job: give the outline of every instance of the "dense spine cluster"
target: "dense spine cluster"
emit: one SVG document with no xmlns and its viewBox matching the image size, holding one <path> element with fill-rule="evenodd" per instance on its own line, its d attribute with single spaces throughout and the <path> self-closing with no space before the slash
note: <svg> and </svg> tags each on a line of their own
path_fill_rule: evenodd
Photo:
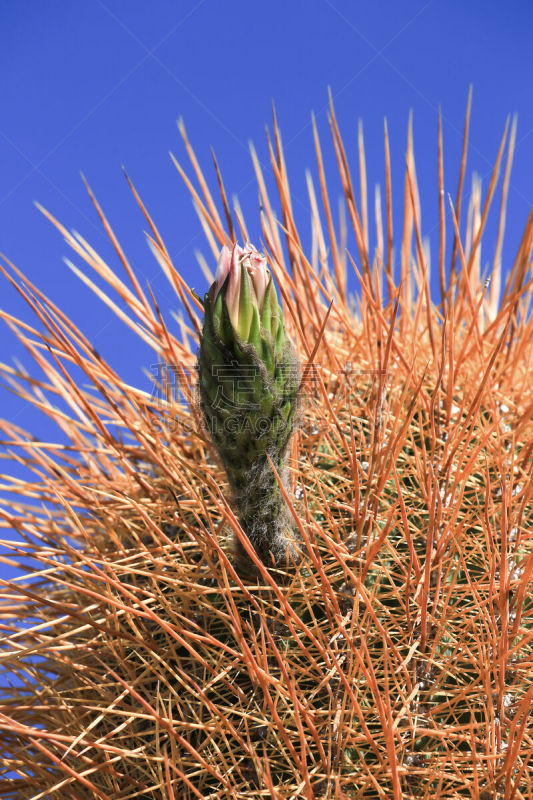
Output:
<svg viewBox="0 0 533 800">
<path fill-rule="evenodd" d="M 309 175 L 310 249 L 295 218 L 279 130 L 269 148 L 281 213 L 277 212 L 256 154 L 263 254 L 235 242 L 249 230 L 238 203 L 230 210 L 221 179 L 221 213 L 181 127 L 197 183 L 178 165 L 195 201 L 212 255 L 199 258 L 211 287 L 203 300 L 186 285 L 137 193 L 133 190 L 150 228 L 149 245 L 185 311 L 180 334 L 143 290 L 100 207 L 90 195 L 132 284 L 127 285 L 84 239 L 51 218 L 75 254 L 121 297 L 125 312 L 77 267 L 71 265 L 156 353 L 161 367 L 159 392 L 148 393 L 123 381 L 59 308 L 13 266 L 0 268 L 37 314 L 41 329 L 0 310 L 41 370 L 38 377 L 3 363 L 0 373 L 19 396 L 58 423 L 68 444 L 38 441 L 14 422 L 0 420 L 2 439 L 35 479 L 1 478 L 11 497 L 0 510 L 0 526 L 18 533 L 3 543 L 10 565 L 28 573 L 1 588 L 0 797 L 12 800 L 532 800 L 533 750 L 530 709 L 533 696 L 533 398 L 530 367 L 533 362 L 533 213 L 528 220 L 511 269 L 502 270 L 502 242 L 515 130 L 503 135 L 487 194 L 475 183 L 469 204 L 463 200 L 469 117 L 468 112 L 456 203 L 447 214 L 441 126 L 437 151 L 439 235 L 432 252 L 438 252 L 440 299 L 431 298 L 429 252 L 423 240 L 411 131 L 408 136 L 401 239 L 393 235 L 392 185 L 387 131 L 385 135 L 385 204 L 376 193 L 375 244 L 371 241 L 362 129 L 359 138 L 359 187 L 352 182 L 349 161 L 331 106 L 331 127 L 346 212 L 336 230 L 319 138 L 315 129 L 321 209 Z M 485 231 L 505 161 L 490 283 L 482 272 L 492 238 Z M 314 368 L 302 402 L 300 363 Z M 294 568 L 284 569 L 293 541 L 298 554 Z"/>
</svg>

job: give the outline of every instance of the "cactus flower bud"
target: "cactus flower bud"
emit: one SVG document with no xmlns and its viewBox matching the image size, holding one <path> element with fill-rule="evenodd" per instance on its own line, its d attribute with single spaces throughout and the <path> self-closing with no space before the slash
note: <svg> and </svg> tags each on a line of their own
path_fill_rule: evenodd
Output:
<svg viewBox="0 0 533 800">
<path fill-rule="evenodd" d="M 294 425 L 299 384 L 299 363 L 285 333 L 282 311 L 278 303 L 276 291 L 265 257 L 247 243 L 244 248 L 234 245 L 232 252 L 226 245 L 221 249 L 214 282 L 204 300 L 205 316 L 198 361 L 201 406 L 205 422 L 226 470 L 241 524 L 262 559 L 267 563 L 282 561 L 290 547 L 286 533 L 290 525 L 284 499 L 267 457 L 267 453 L 283 482 L 286 474 L 284 460 Z"/>
<path fill-rule="evenodd" d="M 213 307 L 220 292 L 222 292 L 231 323 L 235 331 L 245 342 L 248 337 L 254 316 L 259 317 L 264 303 L 267 286 L 271 277 L 267 267 L 266 259 L 249 244 L 243 249 L 236 245 L 231 252 L 226 245 L 222 249 L 219 258 L 215 279 L 211 293 L 211 302 Z M 227 290 L 222 291 L 227 279 Z"/>
</svg>

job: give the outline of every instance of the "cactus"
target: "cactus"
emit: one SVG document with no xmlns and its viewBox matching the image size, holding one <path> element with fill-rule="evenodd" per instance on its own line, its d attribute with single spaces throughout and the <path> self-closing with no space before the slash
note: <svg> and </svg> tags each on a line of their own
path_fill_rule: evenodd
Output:
<svg viewBox="0 0 533 800">
<path fill-rule="evenodd" d="M 150 225 L 150 246 L 188 315 L 179 333 L 148 300 L 92 194 L 93 199 L 133 284 L 127 287 L 84 240 L 50 217 L 74 251 L 120 294 L 129 310 L 122 318 L 155 350 L 163 367 L 153 396 L 123 382 L 69 319 L 13 267 L 2 269 L 40 317 L 42 331 L 1 312 L 45 373 L 44 381 L 5 365 L 1 371 L 15 391 L 61 424 L 70 446 L 39 442 L 10 422 L 1 422 L 4 438 L 36 476 L 32 484 L 3 478 L 13 497 L 2 510 L 1 524 L 19 531 L 20 541 L 6 545 L 11 563 L 34 564 L 25 579 L 3 585 L 1 604 L 4 682 L 0 703 L 1 795 L 7 799 L 145 800 L 338 798 L 515 799 L 533 797 L 532 678 L 533 471 L 531 269 L 533 218 L 529 219 L 511 271 L 502 273 L 501 249 L 515 129 L 505 131 L 485 199 L 476 187 L 465 214 L 463 157 L 457 199 L 447 212 L 440 126 L 438 160 L 440 301 L 430 299 L 428 251 L 423 242 L 411 132 L 408 137 L 403 236 L 395 241 L 387 133 L 385 209 L 376 194 L 376 249 L 370 247 L 363 141 L 360 136 L 360 193 L 353 182 L 332 107 L 333 140 L 350 228 L 334 229 L 318 132 L 315 136 L 323 214 L 309 177 L 312 243 L 308 251 L 295 220 L 279 130 L 270 150 L 281 210 L 279 222 L 256 159 L 264 254 L 236 244 L 237 225 L 245 238 L 247 228 L 239 206 L 230 211 L 223 188 L 221 201 L 228 229 L 186 140 L 200 189 L 178 163 L 193 195 L 218 269 L 203 300 L 183 282 L 134 187 L 134 193 Z M 492 271 L 481 275 L 481 249 L 500 170 L 503 180 Z M 224 428 L 224 420 L 237 416 L 247 424 L 238 432 Z M 350 296 L 349 268 L 357 278 L 358 296 Z M 259 414 L 268 420 L 264 438 L 256 433 Z"/>
</svg>

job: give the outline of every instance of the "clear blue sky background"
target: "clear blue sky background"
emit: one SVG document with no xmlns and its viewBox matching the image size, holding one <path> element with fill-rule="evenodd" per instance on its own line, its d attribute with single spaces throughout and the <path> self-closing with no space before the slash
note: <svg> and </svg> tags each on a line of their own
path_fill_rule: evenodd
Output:
<svg viewBox="0 0 533 800">
<path fill-rule="evenodd" d="M 387 115 L 391 135 L 394 195 L 399 212 L 408 114 L 413 111 L 417 169 L 421 188 L 423 232 L 436 242 L 437 108 L 443 107 L 446 189 L 455 196 L 465 104 L 470 83 L 474 89 L 468 176 L 475 169 L 482 177 L 485 190 L 507 114 L 517 111 L 519 123 L 504 254 L 507 265 L 512 262 L 533 198 L 532 6 L 530 0 L 305 0 L 208 0 L 172 2 L 163 0 L 2 0 L 0 7 L 0 249 L 76 321 L 95 346 L 128 381 L 146 385 L 141 369 L 153 363 L 153 356 L 62 263 L 69 247 L 32 204 L 38 200 L 67 226 L 81 232 L 113 266 L 119 268 L 80 180 L 82 170 L 105 210 L 143 283 L 149 281 L 165 313 L 176 307 L 175 299 L 144 241 L 144 223 L 120 170 L 125 165 L 155 220 L 180 271 L 201 292 L 207 287 L 193 255 L 196 247 L 209 254 L 185 188 L 169 158 L 169 150 L 186 160 L 175 122 L 182 115 L 199 158 L 214 184 L 209 149 L 214 146 L 229 194 L 237 193 L 248 219 L 257 220 L 257 194 L 247 145 L 252 138 L 264 163 L 268 160 L 264 134 L 274 99 L 283 135 L 297 213 L 304 223 L 308 217 L 304 170 L 315 165 L 309 112 L 316 113 L 330 175 L 336 170 L 327 127 L 327 87 L 331 88 L 340 125 L 354 165 L 357 119 L 364 120 L 370 187 L 384 180 L 382 118 Z M 56 438 L 59 432 L 35 411 L 0 389 L 0 414 L 44 438 Z M 19 356 L 30 371 L 35 369 L 8 329 L 0 328 L 1 360 Z M 0 306 L 29 321 L 34 318 L 12 288 L 2 283 Z M 491 257 L 494 235 L 489 233 L 483 263 Z M 332 181 L 332 201 L 339 187 Z"/>
</svg>

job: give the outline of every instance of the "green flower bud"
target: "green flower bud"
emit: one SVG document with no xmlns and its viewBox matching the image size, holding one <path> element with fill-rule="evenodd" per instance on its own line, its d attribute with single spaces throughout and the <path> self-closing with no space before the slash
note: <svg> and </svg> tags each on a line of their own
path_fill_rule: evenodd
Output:
<svg viewBox="0 0 533 800">
<path fill-rule="evenodd" d="M 282 561 L 290 548 L 287 531 L 291 527 L 284 499 L 267 457 L 267 452 L 284 484 L 286 480 L 284 460 L 294 427 L 299 383 L 299 363 L 284 331 L 283 316 L 266 259 L 248 244 L 244 247 L 222 248 L 214 282 L 204 300 L 205 317 L 199 354 L 199 375 L 201 406 L 205 421 L 226 470 L 241 524 L 260 556 L 267 563 Z"/>
</svg>

